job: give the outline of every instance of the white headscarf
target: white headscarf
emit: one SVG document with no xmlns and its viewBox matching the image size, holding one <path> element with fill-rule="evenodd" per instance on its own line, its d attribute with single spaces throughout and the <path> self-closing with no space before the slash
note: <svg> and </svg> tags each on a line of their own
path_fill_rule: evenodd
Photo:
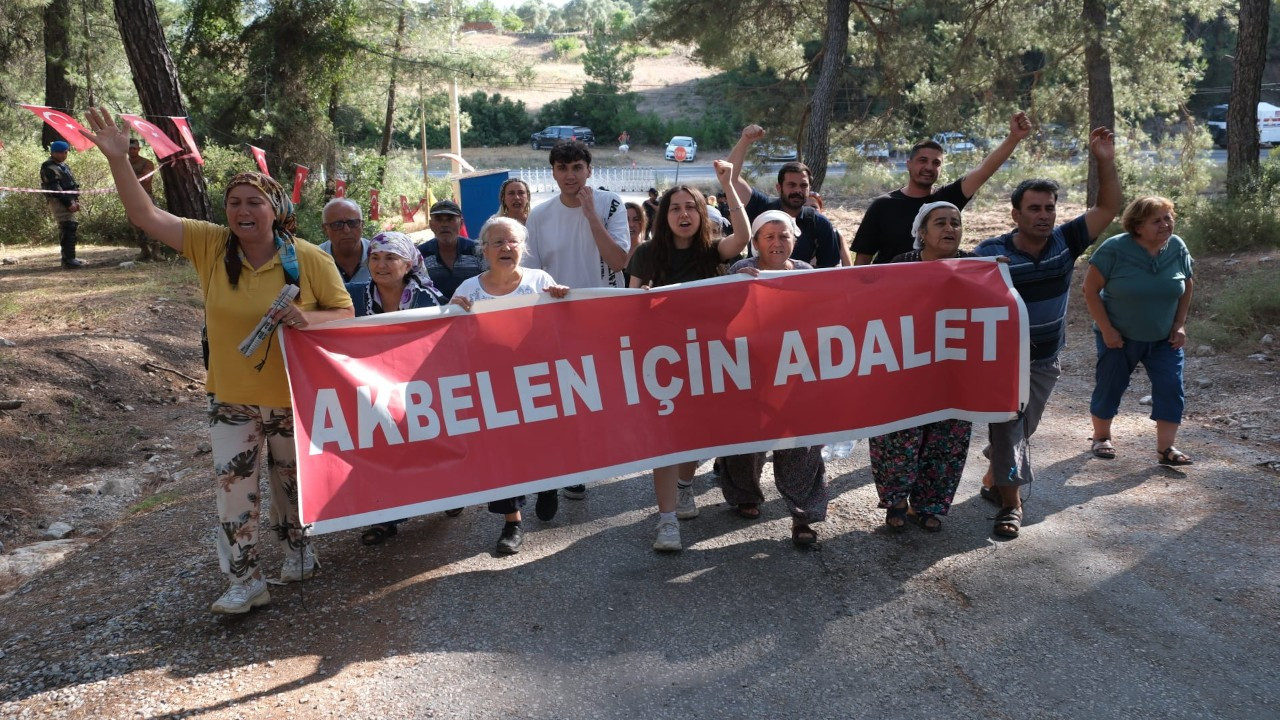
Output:
<svg viewBox="0 0 1280 720">
<path fill-rule="evenodd" d="M 794 238 L 800 237 L 800 231 L 794 219 L 788 214 L 780 210 L 769 210 L 757 216 L 751 225 L 751 240 L 755 238 L 761 228 L 766 224 L 772 222 L 783 222 L 789 230 Z"/>
<path fill-rule="evenodd" d="M 921 250 L 923 247 L 923 239 L 924 225 L 929 215 L 933 210 L 944 207 L 955 209 L 958 214 L 961 210 L 952 203 L 944 201 L 927 203 L 920 208 L 913 222 L 912 231 L 912 235 L 915 239 L 913 246 L 914 250 Z"/>
</svg>

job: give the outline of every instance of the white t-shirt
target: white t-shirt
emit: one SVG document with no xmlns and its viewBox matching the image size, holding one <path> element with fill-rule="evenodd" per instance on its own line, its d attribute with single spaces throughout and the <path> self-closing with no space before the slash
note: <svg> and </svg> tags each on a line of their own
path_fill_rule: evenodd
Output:
<svg viewBox="0 0 1280 720">
<path fill-rule="evenodd" d="M 549 287 L 557 284 L 556 280 L 548 273 L 538 269 L 522 268 L 522 276 L 519 283 L 515 289 L 505 295 L 494 296 L 485 291 L 478 276 L 468 278 L 459 285 L 453 296 L 466 298 L 473 303 L 480 300 L 494 299 L 502 297 L 540 293 Z"/>
<path fill-rule="evenodd" d="M 558 196 L 534 207 L 527 220 L 528 239 L 522 265 L 547 271 L 561 283 L 571 288 L 626 287 L 622 271 L 613 272 L 602 259 L 594 241 L 589 223 L 580 207 L 567 207 Z M 620 195 L 609 191 L 593 190 L 595 210 L 613 240 L 625 251 L 630 248 L 626 211 Z"/>
</svg>

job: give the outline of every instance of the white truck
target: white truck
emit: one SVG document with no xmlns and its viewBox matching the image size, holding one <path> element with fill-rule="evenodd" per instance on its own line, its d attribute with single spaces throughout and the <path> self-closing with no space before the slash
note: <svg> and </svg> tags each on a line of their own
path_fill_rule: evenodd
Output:
<svg viewBox="0 0 1280 720">
<path fill-rule="evenodd" d="M 1280 107 L 1264 102 L 1258 102 L 1257 115 L 1260 139 L 1260 145 L 1273 146 L 1280 144 Z M 1227 136 L 1226 121 L 1228 105 L 1222 104 L 1213 107 L 1207 113 L 1206 122 L 1214 143 L 1221 148 L 1227 148 Z"/>
</svg>

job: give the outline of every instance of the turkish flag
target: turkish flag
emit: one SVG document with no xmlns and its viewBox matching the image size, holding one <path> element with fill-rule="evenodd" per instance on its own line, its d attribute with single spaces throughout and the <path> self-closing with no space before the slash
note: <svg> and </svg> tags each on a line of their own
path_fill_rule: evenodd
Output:
<svg viewBox="0 0 1280 720">
<path fill-rule="evenodd" d="M 159 127 L 136 115 L 126 114 L 121 114 L 121 118 L 153 148 L 158 159 L 162 159 L 181 151 L 181 147 L 175 143 L 161 131 Z"/>
<path fill-rule="evenodd" d="M 309 168 L 297 164 L 295 172 L 294 183 L 292 194 L 292 202 L 296 205 L 300 203 L 301 197 L 302 186 L 306 179 L 309 173 Z"/>
<path fill-rule="evenodd" d="M 380 219 L 379 195 L 380 191 L 377 189 L 371 189 L 370 193 L 371 195 L 370 219 L 375 221 Z"/>
<path fill-rule="evenodd" d="M 400 206 L 402 218 L 405 223 L 409 223 L 413 222 L 414 216 L 417 208 L 410 209 L 405 195 L 400 195 Z"/>
<path fill-rule="evenodd" d="M 186 145 L 189 152 L 189 156 L 198 164 L 203 165 L 204 161 L 189 126 L 187 117 L 170 117 L 178 129 L 179 133 Z"/>
<path fill-rule="evenodd" d="M 253 156 L 256 161 L 259 168 L 264 175 L 271 177 L 268 169 L 266 157 L 264 149 L 249 145 Z"/>
<path fill-rule="evenodd" d="M 73 147 L 78 151 L 84 151 L 93 147 L 93 143 L 79 132 L 84 128 L 77 121 L 65 113 L 45 106 L 27 105 L 20 105 L 31 111 L 54 129 Z"/>
<path fill-rule="evenodd" d="M 346 198 L 346 181 L 337 179 L 335 181 L 335 197 L 342 198 Z"/>
</svg>

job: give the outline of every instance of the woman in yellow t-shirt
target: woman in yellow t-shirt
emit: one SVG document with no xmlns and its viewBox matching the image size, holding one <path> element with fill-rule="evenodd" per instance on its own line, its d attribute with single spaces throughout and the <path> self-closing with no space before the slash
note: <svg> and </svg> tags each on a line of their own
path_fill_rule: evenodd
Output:
<svg viewBox="0 0 1280 720">
<path fill-rule="evenodd" d="M 283 188 L 269 176 L 254 172 L 236 174 L 224 192 L 228 227 L 175 216 L 153 205 L 128 164 L 128 135 L 103 108 L 89 110 L 89 137 L 107 157 L 120 198 L 130 221 L 148 235 L 187 257 L 196 268 L 204 298 L 209 345 L 207 390 L 210 396 L 210 431 L 215 474 L 217 480 L 218 550 L 222 570 L 229 576 L 230 588 L 210 607 L 214 613 L 239 614 L 271 600 L 259 564 L 257 544 L 259 507 L 258 480 L 262 442 L 266 440 L 272 497 L 269 530 L 279 538 L 287 554 L 279 580 L 289 582 L 312 576 L 317 562 L 300 525 L 292 408 L 281 352 L 270 336 L 247 358 L 238 348 L 266 313 L 287 282 L 300 287 L 295 302 L 273 312 L 273 319 L 293 329 L 353 316 L 352 304 L 332 259 L 315 245 L 295 239 L 293 206 Z"/>
</svg>

